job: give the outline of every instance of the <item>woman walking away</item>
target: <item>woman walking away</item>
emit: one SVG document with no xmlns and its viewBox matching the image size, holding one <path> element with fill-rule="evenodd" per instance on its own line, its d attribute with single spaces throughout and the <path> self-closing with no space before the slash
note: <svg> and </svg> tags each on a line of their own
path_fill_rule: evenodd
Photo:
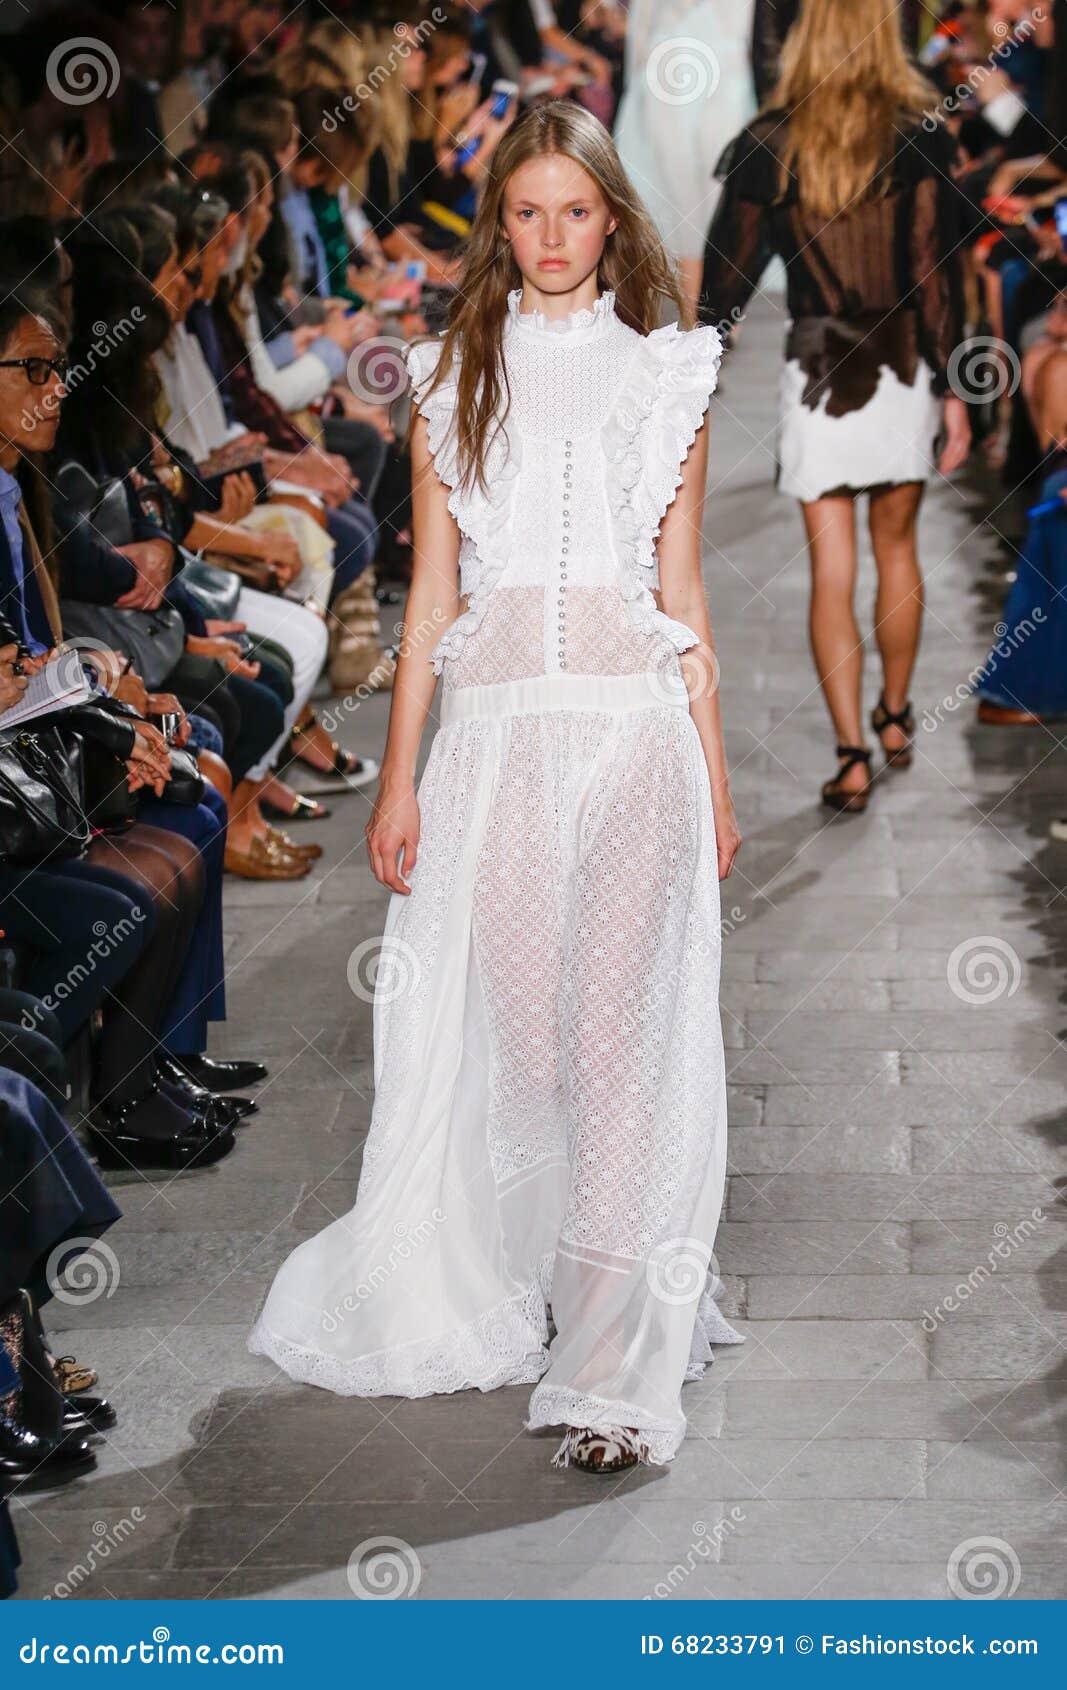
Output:
<svg viewBox="0 0 1067 1690">
<path fill-rule="evenodd" d="M 921 121 L 932 91 L 904 55 L 896 9 L 879 0 L 805 0 L 784 47 L 779 81 L 762 113 L 732 141 L 718 168 L 725 189 L 708 237 L 701 314 L 709 321 L 725 321 L 746 304 L 772 254 L 786 261 L 789 326 L 781 388 L 778 486 L 801 501 L 813 577 L 809 629 L 815 663 L 836 735 L 839 768 L 821 790 L 824 803 L 847 814 L 867 808 L 872 756 L 862 730 L 863 641 L 854 614 L 857 494 L 869 493 L 868 521 L 878 578 L 874 633 L 881 659 L 882 690 L 870 720 L 890 767 L 903 768 L 912 762 L 913 713 L 908 694 L 919 643 L 924 598 L 915 531 L 925 480 L 933 467 L 944 477 L 964 463 L 971 442 L 966 407 L 949 389 L 948 362 L 962 335 L 960 278 L 954 230 L 953 144 L 944 128 Z M 935 459 L 935 440 L 943 426 L 944 444 Z"/>
<path fill-rule="evenodd" d="M 367 834 L 373 872 L 391 892 L 374 1006 L 376 1096 L 356 1206 L 283 1263 L 250 1342 L 293 1376 L 345 1394 L 407 1396 L 535 1383 L 527 1426 L 564 1428 L 555 1461 L 601 1472 L 672 1459 L 686 1430 L 679 1390 L 712 1360 L 711 1344 L 741 1341 L 717 1310 L 711 1259 L 726 1171 L 725 1069 L 717 1002 L 720 950 L 719 886 L 740 844 L 729 793 L 699 552 L 706 459 L 705 415 L 721 351 L 715 330 L 657 326 L 663 306 L 688 316 L 672 267 L 601 123 L 573 103 L 551 102 L 527 112 L 494 153 L 445 340 L 412 346 L 415 565 L 379 794 Z M 444 673 L 440 723 L 417 791 L 413 771 L 438 672 Z"/>
</svg>

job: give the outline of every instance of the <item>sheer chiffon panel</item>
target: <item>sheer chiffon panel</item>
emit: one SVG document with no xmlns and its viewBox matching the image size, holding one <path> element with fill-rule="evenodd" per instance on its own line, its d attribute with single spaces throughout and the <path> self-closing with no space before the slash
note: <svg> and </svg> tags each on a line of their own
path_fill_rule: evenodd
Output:
<svg viewBox="0 0 1067 1690">
<path fill-rule="evenodd" d="M 418 791 L 424 818 L 463 814 L 464 830 L 428 825 L 410 896 L 391 898 L 383 941 L 385 981 L 374 998 L 376 1101 L 355 1210 L 297 1249 L 282 1266 L 250 1342 L 295 1376 L 346 1394 L 408 1396 L 544 1380 L 531 1402 L 530 1426 L 552 1425 L 568 1405 L 607 1424 L 641 1426 L 656 1460 L 670 1460 L 684 1431 L 678 1386 L 703 1371 L 712 1343 L 742 1341 L 714 1307 L 711 1253 L 725 1177 L 724 1065 L 717 1002 L 720 944 L 713 816 L 700 740 L 687 709 L 645 704 L 634 676 L 634 709 L 508 712 L 507 684 L 491 686 L 492 714 L 463 718 L 437 732 Z M 549 1360 L 549 1304 L 557 1331 Z"/>
</svg>

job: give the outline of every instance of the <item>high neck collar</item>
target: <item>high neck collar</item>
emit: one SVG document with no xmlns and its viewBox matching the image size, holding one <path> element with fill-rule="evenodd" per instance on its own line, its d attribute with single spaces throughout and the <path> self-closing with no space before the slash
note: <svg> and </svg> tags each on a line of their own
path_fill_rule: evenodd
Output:
<svg viewBox="0 0 1067 1690">
<path fill-rule="evenodd" d="M 523 289 L 515 288 L 508 293 L 508 315 L 510 323 L 522 333 L 555 340 L 562 337 L 570 339 L 583 338 L 602 331 L 614 319 L 615 291 L 608 288 L 598 296 L 592 307 L 583 307 L 571 312 L 566 317 L 551 319 L 541 310 L 526 312 L 519 310 Z"/>
</svg>

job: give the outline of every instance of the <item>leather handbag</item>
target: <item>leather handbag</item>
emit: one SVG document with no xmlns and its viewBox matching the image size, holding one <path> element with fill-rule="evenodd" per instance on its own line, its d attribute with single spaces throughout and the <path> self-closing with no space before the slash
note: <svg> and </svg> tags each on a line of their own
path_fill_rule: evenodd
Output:
<svg viewBox="0 0 1067 1690">
<path fill-rule="evenodd" d="M 0 860 L 11 864 L 30 866 L 82 855 L 90 843 L 91 827 L 83 808 L 81 794 L 80 747 L 68 743 L 55 723 L 33 728 L 28 726 L 0 732 Z"/>
<path fill-rule="evenodd" d="M 67 638 L 82 638 L 125 654 L 149 691 L 163 690 L 167 679 L 181 658 L 185 643 L 185 627 L 178 608 L 164 603 L 153 611 L 127 609 L 63 599 L 60 607 L 64 633 Z"/>
<path fill-rule="evenodd" d="M 186 560 L 177 578 L 195 600 L 206 620 L 234 621 L 242 585 L 241 578 L 236 572 L 216 566 L 200 557 L 183 551 L 182 555 Z"/>
</svg>

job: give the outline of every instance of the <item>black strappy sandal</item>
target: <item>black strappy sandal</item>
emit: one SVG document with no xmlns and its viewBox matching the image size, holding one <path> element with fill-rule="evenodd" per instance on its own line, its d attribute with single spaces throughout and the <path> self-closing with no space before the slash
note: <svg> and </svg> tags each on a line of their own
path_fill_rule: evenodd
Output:
<svg viewBox="0 0 1067 1690">
<path fill-rule="evenodd" d="M 859 813 L 866 810 L 873 781 L 869 774 L 866 787 L 855 791 L 842 789 L 839 782 L 851 768 L 862 762 L 869 767 L 873 753 L 867 748 L 844 745 L 839 743 L 836 747 L 836 754 L 841 761 L 841 766 L 833 779 L 824 783 L 821 792 L 823 803 L 840 813 Z"/>
<path fill-rule="evenodd" d="M 890 727 L 898 727 L 907 737 L 905 745 L 892 750 L 887 749 L 882 741 L 887 766 L 898 768 L 908 768 L 913 760 L 913 740 L 915 725 L 911 701 L 907 702 L 900 712 L 891 712 L 886 705 L 883 692 L 871 713 L 871 726 L 880 739 L 883 732 Z"/>
</svg>

